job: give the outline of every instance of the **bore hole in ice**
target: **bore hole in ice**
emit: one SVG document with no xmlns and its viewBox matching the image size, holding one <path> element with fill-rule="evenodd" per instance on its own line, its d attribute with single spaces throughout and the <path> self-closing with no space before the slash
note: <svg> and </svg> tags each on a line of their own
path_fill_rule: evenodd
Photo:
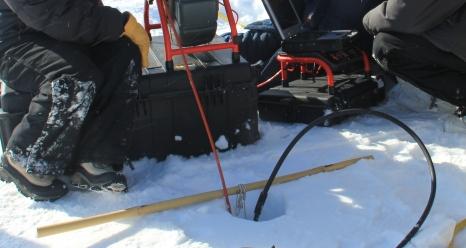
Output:
<svg viewBox="0 0 466 248">
<path fill-rule="evenodd" d="M 272 220 L 286 214 L 285 199 L 281 194 L 270 192 L 268 196 L 265 204 L 263 207 L 262 212 L 259 218 L 259 222 Z M 238 208 L 238 195 L 232 196 L 230 199 L 232 205 L 233 211 L 234 216 L 252 221 L 254 216 L 254 211 L 255 207 L 260 191 L 254 191 L 252 192 L 247 192 L 246 197 L 245 204 L 245 208 Z"/>
</svg>

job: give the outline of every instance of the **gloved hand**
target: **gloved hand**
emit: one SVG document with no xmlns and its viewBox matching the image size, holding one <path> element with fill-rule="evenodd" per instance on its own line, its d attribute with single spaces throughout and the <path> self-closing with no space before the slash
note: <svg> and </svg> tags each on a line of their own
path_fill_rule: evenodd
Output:
<svg viewBox="0 0 466 248">
<path fill-rule="evenodd" d="M 126 36 L 136 44 L 139 48 L 141 55 L 141 59 L 142 67 L 145 68 L 149 66 L 148 55 L 149 54 L 150 40 L 148 34 L 145 30 L 142 25 L 138 23 L 133 15 L 129 14 L 128 15 L 128 19 L 124 27 L 124 32 L 122 35 Z"/>
</svg>

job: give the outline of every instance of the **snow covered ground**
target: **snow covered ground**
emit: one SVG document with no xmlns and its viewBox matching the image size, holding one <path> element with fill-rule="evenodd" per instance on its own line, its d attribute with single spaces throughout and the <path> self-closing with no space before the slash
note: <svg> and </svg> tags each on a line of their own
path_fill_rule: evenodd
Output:
<svg viewBox="0 0 466 248">
<path fill-rule="evenodd" d="M 210 155 L 189 159 L 173 156 L 162 162 L 146 159 L 136 162 L 134 171 L 125 170 L 130 186 L 130 192 L 126 194 L 72 192 L 54 203 L 34 202 L 19 195 L 13 185 L 0 182 L 0 247 L 239 247 L 273 247 L 281 248 L 314 247 L 394 247 L 416 222 L 428 198 L 430 180 L 425 161 L 420 150 L 407 134 L 388 122 L 370 117 L 360 117 L 331 128 L 317 128 L 304 137 L 282 167 L 280 175 L 358 156 L 373 155 L 376 160 L 362 161 L 352 167 L 339 171 L 310 177 L 271 188 L 261 221 L 250 221 L 259 192 L 248 192 L 246 200 L 246 216 L 235 217 L 225 212 L 223 199 L 139 218 L 129 219 L 40 239 L 36 238 L 35 227 L 59 222 L 217 189 L 220 185 L 214 160 Z M 438 188 L 436 200 L 430 216 L 410 245 L 412 247 L 446 247 L 456 221 L 466 217 L 466 127 L 460 133 L 444 132 L 445 123 L 453 122 L 459 128 L 461 124 L 441 107 L 428 111 L 426 98 L 406 85 L 399 85 L 390 93 L 388 102 L 377 108 L 400 119 L 416 131 L 428 148 L 435 163 L 438 177 Z M 305 126 L 260 122 L 261 140 L 254 144 L 221 154 L 227 185 L 233 186 L 267 178 L 281 153 L 290 140 Z M 231 0 L 233 6 L 242 17 L 240 23 L 264 18 L 265 13 L 259 0 Z M 136 13 L 141 21 L 142 1 L 107 0 L 106 3 Z M 466 247 L 466 233 L 456 240 L 457 247 Z"/>
</svg>

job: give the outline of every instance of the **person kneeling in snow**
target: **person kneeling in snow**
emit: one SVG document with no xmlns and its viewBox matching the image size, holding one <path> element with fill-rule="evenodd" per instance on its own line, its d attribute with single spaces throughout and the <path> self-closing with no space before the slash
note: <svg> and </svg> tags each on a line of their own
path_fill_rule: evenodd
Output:
<svg viewBox="0 0 466 248">
<path fill-rule="evenodd" d="M 59 176 L 74 173 L 71 178 L 72 183 L 82 188 L 99 190 L 126 191 L 126 178 L 112 169 L 112 165 L 124 163 L 129 131 L 132 120 L 131 111 L 138 93 L 138 83 L 142 66 L 146 66 L 150 38 L 143 28 L 130 13 L 122 13 L 115 9 L 104 6 L 98 0 L 0 0 L 0 79 L 10 88 L 18 92 L 32 95 L 29 106 L 24 107 L 27 113 L 13 132 L 2 158 L 0 175 L 3 180 L 14 182 L 21 193 L 36 200 L 55 200 L 66 194 L 68 190 L 65 183 L 59 180 Z"/>
<path fill-rule="evenodd" d="M 441 1 L 431 0 L 389 0 L 383 2 L 364 16 L 363 23 L 367 31 L 375 36 L 373 47 L 373 56 L 381 67 L 433 96 L 448 102 L 458 107 L 457 114 L 461 116 L 465 116 L 466 95 L 466 0 L 445 0 Z"/>
</svg>

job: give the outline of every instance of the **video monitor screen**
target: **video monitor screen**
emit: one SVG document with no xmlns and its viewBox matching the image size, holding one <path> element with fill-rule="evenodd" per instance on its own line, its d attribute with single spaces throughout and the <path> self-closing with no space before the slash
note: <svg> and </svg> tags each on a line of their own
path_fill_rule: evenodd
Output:
<svg viewBox="0 0 466 248">
<path fill-rule="evenodd" d="M 289 2 L 292 0 L 267 0 L 267 1 L 271 8 L 276 18 L 275 22 L 278 22 L 278 24 L 283 30 L 287 29 L 292 26 L 300 24 L 300 20 L 298 14 L 297 16 L 296 10 L 292 2 Z"/>
</svg>

